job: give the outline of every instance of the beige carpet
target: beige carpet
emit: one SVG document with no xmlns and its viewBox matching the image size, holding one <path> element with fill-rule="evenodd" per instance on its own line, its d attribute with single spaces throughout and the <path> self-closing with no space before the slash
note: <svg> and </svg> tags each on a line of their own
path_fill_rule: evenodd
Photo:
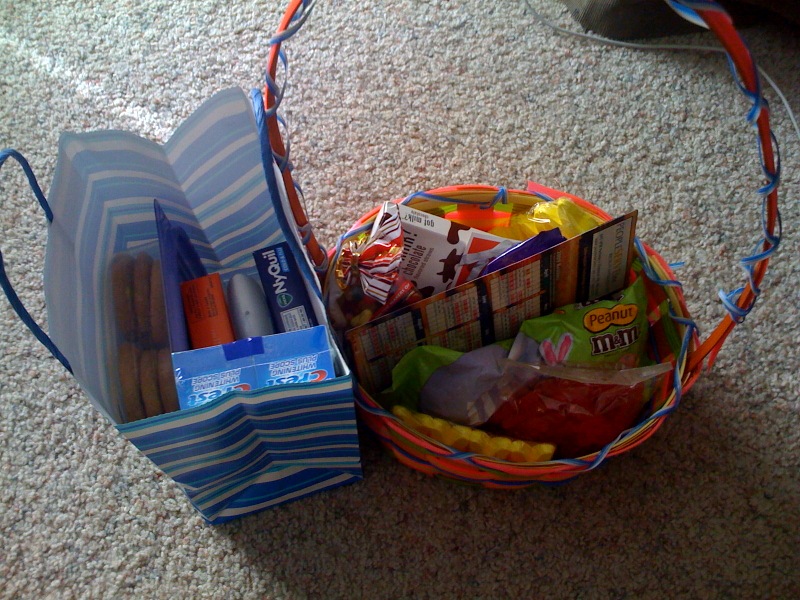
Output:
<svg viewBox="0 0 800 600">
<path fill-rule="evenodd" d="M 784 157 L 783 214 L 786 234 L 756 310 L 728 341 L 713 371 L 704 376 L 658 433 L 643 446 L 564 486 L 502 494 L 428 478 L 395 463 L 368 436 L 363 439 L 365 481 L 218 527 L 206 526 L 176 487 L 96 414 L 78 387 L 0 301 L 0 596 L 7 598 L 795 598 L 800 596 L 800 387 L 797 346 L 800 332 L 797 236 L 800 148 L 784 109 L 769 90 Z M 641 236 L 671 261 L 688 261 L 681 271 L 691 307 L 705 331 L 723 315 L 715 290 L 739 286 L 743 276 L 736 262 L 758 240 L 757 155 L 753 134 L 742 120 L 747 108 L 720 56 L 618 50 L 559 36 L 537 23 L 522 2 L 372 0 L 365 2 L 320 2 L 306 28 L 290 43 L 291 87 L 284 106 L 293 132 L 293 157 L 320 236 L 327 244 L 376 202 L 445 184 L 472 182 L 524 186 L 527 178 L 576 193 L 614 213 L 639 208 Z M 14 146 L 28 156 L 46 191 L 52 180 L 59 132 L 119 127 L 162 141 L 205 99 L 224 86 L 258 86 L 267 53 L 266 41 L 277 24 L 284 1 L 0 1 L 0 146 Z M 18 292 L 38 320 L 46 319 L 41 279 L 46 223 L 13 162 L 0 173 L 1 249 Z M 800 112 L 800 38 L 794 30 L 767 23 L 745 31 L 752 49 Z M 563 25 L 575 27 L 559 2 L 536 0 L 534 5 Z M 678 41 L 706 43 L 701 35 Z"/>
</svg>

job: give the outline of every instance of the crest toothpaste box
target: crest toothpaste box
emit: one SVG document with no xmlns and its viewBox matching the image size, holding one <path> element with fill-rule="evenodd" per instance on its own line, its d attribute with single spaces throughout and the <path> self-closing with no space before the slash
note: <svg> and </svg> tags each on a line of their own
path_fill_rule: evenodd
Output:
<svg viewBox="0 0 800 600">
<path fill-rule="evenodd" d="M 335 376 L 334 369 L 326 328 L 322 325 L 294 332 L 247 338 L 222 345 L 174 353 L 172 357 L 180 408 L 185 409 L 202 405 L 232 391 L 249 391 L 270 386 L 321 381 Z"/>
<path fill-rule="evenodd" d="M 303 279 L 293 255 L 285 241 L 254 252 L 255 261 L 276 330 L 280 332 L 290 332 L 304 329 L 318 325 Z"/>
</svg>

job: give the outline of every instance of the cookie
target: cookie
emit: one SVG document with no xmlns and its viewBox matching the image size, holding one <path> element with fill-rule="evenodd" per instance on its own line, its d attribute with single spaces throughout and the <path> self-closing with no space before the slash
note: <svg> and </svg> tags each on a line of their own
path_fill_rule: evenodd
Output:
<svg viewBox="0 0 800 600">
<path fill-rule="evenodd" d="M 170 351 L 165 348 L 158 351 L 158 378 L 159 386 L 163 408 L 165 413 L 173 412 L 179 410 L 179 404 L 177 394 L 176 385 Z"/>
<path fill-rule="evenodd" d="M 137 338 L 141 348 L 150 347 L 151 341 L 150 300 L 150 284 L 153 259 L 149 254 L 142 252 L 135 257 L 133 279 L 133 300 L 136 317 Z"/>
<path fill-rule="evenodd" d="M 121 388 L 125 422 L 131 422 L 141 420 L 146 416 L 141 402 L 139 369 L 140 353 L 139 349 L 132 343 L 122 343 L 119 348 L 118 362 L 119 370 L 119 377 Z"/>
<path fill-rule="evenodd" d="M 169 340 L 166 315 L 166 309 L 164 295 L 160 261 L 155 261 L 152 266 L 151 270 L 150 287 L 150 313 L 151 339 L 152 343 L 155 348 L 163 348 L 169 346 Z"/>
<path fill-rule="evenodd" d="M 160 397 L 157 366 L 158 356 L 158 350 L 144 350 L 141 354 L 139 375 L 140 377 L 140 390 L 142 403 L 146 417 L 151 417 L 162 414 L 163 410 Z"/>
<path fill-rule="evenodd" d="M 122 253 L 116 255 L 111 263 L 110 270 L 113 306 L 116 323 L 120 337 L 126 341 L 134 341 L 136 334 L 136 319 L 134 307 L 133 281 L 134 273 L 134 259 L 130 255 Z"/>
</svg>

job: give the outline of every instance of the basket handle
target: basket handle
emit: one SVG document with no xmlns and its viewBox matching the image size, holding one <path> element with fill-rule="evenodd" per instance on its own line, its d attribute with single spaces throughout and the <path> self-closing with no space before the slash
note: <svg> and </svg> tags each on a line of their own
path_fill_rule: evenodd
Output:
<svg viewBox="0 0 800 600">
<path fill-rule="evenodd" d="M 292 0 L 280 23 L 277 34 L 269 42 L 270 47 L 264 94 L 264 102 L 267 128 L 273 155 L 281 167 L 282 177 L 294 220 L 299 230 L 303 235 L 303 242 L 306 246 L 310 258 L 317 268 L 324 269 L 327 265 L 327 255 L 316 239 L 302 204 L 299 199 L 289 163 L 288 145 L 284 145 L 280 129 L 280 123 L 277 111 L 283 92 L 277 88 L 276 79 L 277 66 L 280 58 L 286 65 L 286 60 L 280 49 L 281 43 L 296 32 L 310 14 L 316 0 Z"/>
<path fill-rule="evenodd" d="M 730 332 L 750 312 L 760 292 L 760 284 L 767 270 L 769 259 L 780 243 L 780 220 L 777 190 L 780 172 L 776 141 L 769 124 L 769 111 L 762 94 L 758 70 L 747 46 L 735 28 L 731 16 L 714 0 L 664 0 L 683 17 L 706 26 L 716 35 L 726 52 L 741 90 L 753 103 L 747 120 L 756 127 L 763 173 L 768 182 L 758 191 L 763 200 L 761 221 L 764 237 L 755 253 L 740 262 L 748 275 L 746 285 L 729 294 L 719 293 L 728 313 L 710 334 L 688 357 L 687 372 L 700 372 L 707 357 L 710 366 Z M 288 158 L 280 130 L 277 108 L 282 97 L 282 90 L 276 85 L 276 73 L 279 60 L 286 65 L 286 59 L 281 50 L 281 44 L 299 29 L 312 11 L 315 0 L 290 0 L 276 34 L 270 41 L 264 98 L 271 147 L 276 158 Z M 293 212 L 299 227 L 308 227 L 308 220 L 297 196 L 289 168 L 284 168 L 283 175 Z M 310 256 L 318 267 L 325 264 L 325 258 L 309 227 L 307 244 Z"/>
<path fill-rule="evenodd" d="M 763 172 L 767 182 L 758 192 L 764 198 L 762 210 L 762 225 L 764 237 L 756 254 L 741 260 L 748 276 L 746 285 L 728 296 L 726 306 L 728 312 L 717 326 L 691 355 L 687 367 L 690 372 L 701 367 L 703 360 L 708 356 L 712 363 L 728 335 L 738 323 L 742 322 L 753 307 L 760 292 L 760 285 L 766 272 L 770 257 L 778 247 L 780 240 L 780 218 L 777 192 L 780 174 L 779 160 L 776 155 L 777 144 L 769 122 L 769 112 L 762 92 L 758 70 L 747 46 L 734 27 L 731 17 L 714 2 L 693 3 L 680 3 L 690 5 L 720 40 L 740 80 L 740 88 L 754 103 L 747 119 L 756 127 Z M 708 9 L 695 6 L 709 4 Z"/>
<path fill-rule="evenodd" d="M 7 275 L 4 264 L 2 253 L 0 250 L 0 285 L 12 308 L 21 320 L 35 336 L 68 371 L 72 374 L 72 369 L 68 361 L 51 339 L 36 322 L 25 307 L 16 293 Z M 12 149 L 5 149 L 0 152 L 0 169 L 8 158 L 14 158 L 19 164 L 27 177 L 29 184 L 45 214 L 49 224 L 53 221 L 53 213 L 29 164 L 22 154 Z"/>
</svg>

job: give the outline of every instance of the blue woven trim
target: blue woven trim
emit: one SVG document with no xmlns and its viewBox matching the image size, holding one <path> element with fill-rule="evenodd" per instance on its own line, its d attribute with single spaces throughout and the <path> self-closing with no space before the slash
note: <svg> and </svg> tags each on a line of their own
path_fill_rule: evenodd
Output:
<svg viewBox="0 0 800 600">
<path fill-rule="evenodd" d="M 5 270 L 2 252 L 0 252 L 0 287 L 8 299 L 11 306 L 20 319 L 34 335 L 69 372 L 73 372 L 71 366 L 66 358 L 51 339 L 34 320 L 23 304 L 13 288 Z M 48 222 L 53 222 L 53 213 L 27 160 L 18 152 L 12 149 L 5 149 L 0 152 L 0 169 L 9 157 L 15 159 L 21 166 L 28 180 L 29 184 L 45 214 Z"/>
<path fill-rule="evenodd" d="M 548 195 L 541 192 L 533 191 L 531 191 L 527 192 L 539 198 L 549 202 L 553 202 L 556 200 L 555 199 Z"/>
<path fill-rule="evenodd" d="M 417 199 L 426 200 L 448 204 L 457 204 L 476 205 L 483 209 L 493 208 L 496 204 L 508 204 L 508 191 L 505 186 L 501 186 L 490 201 L 479 202 L 449 197 L 422 191 L 413 193 L 402 200 L 401 204 L 406 205 Z M 547 200 L 553 200 L 544 195 L 534 194 Z"/>
<path fill-rule="evenodd" d="M 282 155 L 274 151 L 272 153 L 275 159 L 277 165 L 281 172 L 289 170 L 290 174 L 293 170 L 293 167 L 290 161 L 291 142 L 291 138 L 289 134 L 289 128 L 285 119 L 280 115 L 276 113 L 275 117 L 280 125 L 283 127 L 285 133 L 283 134 L 285 155 Z"/>
<path fill-rule="evenodd" d="M 292 19 L 291 24 L 287 29 L 277 34 L 270 39 L 268 43 L 270 46 L 284 42 L 297 33 L 310 15 L 316 3 L 316 0 L 304 0 Z"/>
<path fill-rule="evenodd" d="M 301 240 L 304 245 L 306 245 L 310 239 L 312 230 L 310 223 L 308 223 L 302 227 L 298 227 L 298 231 L 301 237 Z"/>
<path fill-rule="evenodd" d="M 643 244 L 639 238 L 635 236 L 634 241 L 634 245 L 639 256 L 642 267 L 647 277 L 653 282 L 659 285 L 664 286 L 682 288 L 682 284 L 676 280 L 669 280 L 661 279 L 660 277 L 655 271 L 650 263 L 645 249 Z M 683 267 L 684 263 L 676 263 Z"/>
<path fill-rule="evenodd" d="M 689 318 L 676 316 L 672 306 L 670 306 L 670 318 L 686 328 L 680 351 L 676 359 L 676 365 L 682 365 L 687 357 L 690 343 L 692 338 L 698 331 L 698 327 L 695 321 Z M 635 236 L 634 244 L 640 259 L 645 275 L 654 283 L 661 286 L 682 288 L 682 284 L 676 280 L 663 279 L 659 277 L 651 265 L 641 240 Z M 680 403 L 682 391 L 682 383 L 679 371 L 676 367 L 673 373 L 673 384 L 676 394 L 676 400 L 673 406 L 653 414 L 645 422 L 669 413 Z M 679 262 L 677 266 L 683 266 L 684 262 Z"/>
<path fill-rule="evenodd" d="M 282 48 L 278 53 L 278 58 L 283 70 L 283 85 L 279 86 L 275 79 L 271 77 L 268 71 L 265 74 L 265 82 L 269 90 L 274 95 L 274 104 L 266 112 L 266 117 L 271 117 L 277 113 L 277 110 L 283 99 L 288 78 L 288 60 Z"/>
</svg>

